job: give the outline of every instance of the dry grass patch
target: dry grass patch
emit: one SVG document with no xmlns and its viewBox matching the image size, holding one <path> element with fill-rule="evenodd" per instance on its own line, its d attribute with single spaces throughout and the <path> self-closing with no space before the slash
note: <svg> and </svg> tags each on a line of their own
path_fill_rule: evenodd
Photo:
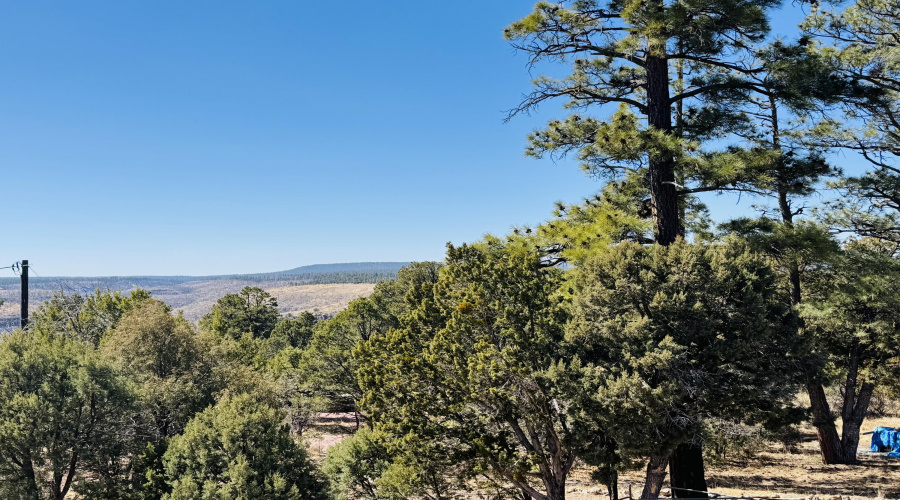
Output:
<svg viewBox="0 0 900 500">
<path fill-rule="evenodd" d="M 374 289 L 375 284 L 320 284 L 314 285 L 284 286 L 264 289 L 277 299 L 280 311 L 284 314 L 296 314 L 306 311 L 317 311 L 322 314 L 333 315 L 344 309 L 350 301 L 357 298 L 370 295 Z"/>
<path fill-rule="evenodd" d="M 353 413 L 347 412 L 345 413 L 320 413 L 318 419 L 302 436 L 308 445 L 311 457 L 318 462 L 323 461 L 329 449 L 354 433 L 357 428 L 356 417 Z"/>
</svg>

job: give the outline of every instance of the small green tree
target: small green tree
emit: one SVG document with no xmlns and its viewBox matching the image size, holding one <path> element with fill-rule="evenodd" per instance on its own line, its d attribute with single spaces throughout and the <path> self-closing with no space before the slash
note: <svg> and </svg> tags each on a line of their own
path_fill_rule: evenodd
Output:
<svg viewBox="0 0 900 500">
<path fill-rule="evenodd" d="M 449 246 L 446 266 L 440 272 L 437 283 L 420 286 L 415 308 L 401 318 L 401 328 L 375 334 L 358 348 L 359 380 L 364 393 L 362 406 L 377 430 L 396 436 L 395 457 L 409 452 L 433 464 L 442 464 L 462 479 L 460 486 L 472 486 L 464 481 L 480 474 L 522 496 L 538 499 L 562 499 L 565 495 L 565 482 L 579 452 L 594 447 L 601 438 L 597 433 L 587 432 L 578 412 L 572 410 L 582 391 L 572 377 L 579 371 L 567 364 L 571 354 L 563 338 L 564 311 L 555 295 L 563 274 L 557 269 L 544 267 L 537 252 L 521 248 L 508 248 L 492 237 L 478 245 Z"/>
<path fill-rule="evenodd" d="M 322 471 L 328 479 L 331 496 L 337 500 L 364 499 L 404 500 L 410 498 L 419 498 L 429 500 L 447 500 L 461 497 L 460 481 L 454 477 L 458 471 L 451 466 L 430 460 L 421 440 L 410 441 L 410 436 L 403 437 L 403 446 L 397 446 L 397 437 L 366 425 L 330 450 L 322 466 Z"/>
<path fill-rule="evenodd" d="M 670 452 L 699 438 L 705 418 L 743 419 L 751 422 L 781 420 L 793 396 L 799 376 L 797 363 L 798 339 L 791 309 L 777 294 L 777 279 L 765 261 L 737 242 L 712 246 L 691 245 L 680 240 L 671 245 L 646 247 L 635 243 L 620 243 L 594 255 L 575 269 L 572 284 L 573 317 L 565 335 L 586 367 L 585 387 L 590 388 L 601 427 L 617 443 L 620 453 L 650 456 L 644 495 L 657 496 L 659 491 L 646 491 L 659 485 Z M 702 468 L 696 478 L 683 478 L 686 484 L 703 478 Z M 682 491 L 675 494 L 692 497 L 696 492 Z"/>
<path fill-rule="evenodd" d="M 419 291 L 423 284 L 435 283 L 438 278 L 438 273 L 443 264 L 433 261 L 425 261 L 421 262 L 413 262 L 398 270 L 396 279 L 382 281 L 376 284 L 373 294 L 379 296 L 390 313 L 397 318 L 408 312 L 410 302 L 417 303 Z"/>
<path fill-rule="evenodd" d="M 267 292 L 257 287 L 246 286 L 237 294 L 228 294 L 218 300 L 210 312 L 200 320 L 200 326 L 214 332 L 220 336 L 237 340 L 245 333 L 250 333 L 253 338 L 268 338 L 278 322 L 280 316 L 276 299 Z"/>
<path fill-rule="evenodd" d="M 104 355 L 137 381 L 144 423 L 149 427 L 143 430 L 154 439 L 173 436 L 182 432 L 188 420 L 197 412 L 213 403 L 214 384 L 211 363 L 193 325 L 181 316 L 173 317 L 166 305 L 159 301 L 147 300 L 123 316 L 116 327 L 103 338 L 101 348 Z"/>
<path fill-rule="evenodd" d="M 187 426 L 183 435 L 173 438 L 163 458 L 167 480 L 173 491 L 164 496 L 164 500 L 192 500 L 198 498 L 210 498 L 260 500 L 312 500 L 324 497 L 323 488 L 304 449 L 295 442 L 284 424 L 281 412 L 247 394 L 224 398 L 216 405 L 198 414 Z"/>
<path fill-rule="evenodd" d="M 317 413 L 327 409 L 343 411 L 354 410 L 359 424 L 357 404 L 361 394 L 356 377 L 358 362 L 354 349 L 362 342 L 379 332 L 384 332 L 398 324 L 398 317 L 409 310 L 408 300 L 413 300 L 421 285 L 435 282 L 440 264 L 433 262 L 420 262 L 407 265 L 399 271 L 397 279 L 380 281 L 370 296 L 357 299 L 351 302 L 346 309 L 333 318 L 318 322 L 309 314 L 295 320 L 283 320 L 269 339 L 269 345 L 261 347 L 266 369 L 280 378 L 279 383 L 283 400 L 295 432 L 301 432 L 314 421 Z M 279 328 L 296 328 L 304 339 L 297 347 L 286 347 Z"/>
<path fill-rule="evenodd" d="M 856 463 L 861 424 L 866 416 L 873 392 L 878 386 L 897 387 L 900 379 L 900 278 L 900 263 L 894 256 L 895 246 L 874 240 L 864 240 L 848 244 L 840 257 L 812 273 L 808 289 L 808 296 L 801 309 L 809 335 L 813 338 L 814 353 L 825 357 L 833 379 L 840 380 L 842 401 L 839 413 L 843 425 L 840 438 L 835 428 L 835 417 L 825 400 L 823 411 L 815 415 L 817 427 L 832 431 L 819 437 L 823 456 L 833 457 L 836 463 Z"/>
<path fill-rule="evenodd" d="M 330 449 L 322 465 L 322 471 L 329 483 L 329 489 L 332 497 L 336 500 L 369 499 L 374 500 L 383 498 L 378 492 L 377 481 L 391 465 L 392 458 L 377 432 L 367 426 L 361 428 L 355 433 Z"/>
<path fill-rule="evenodd" d="M 183 433 L 186 425 L 197 413 L 211 405 L 223 394 L 253 393 L 257 399 L 268 398 L 275 401 L 274 389 L 267 376 L 222 355 L 236 341 L 208 332 L 200 335 L 193 325 L 180 315 L 173 316 L 166 305 L 154 300 L 147 300 L 123 316 L 116 327 L 105 335 L 101 343 L 101 353 L 134 381 L 138 397 L 136 409 L 130 421 L 134 436 L 132 442 L 124 443 L 129 447 L 128 459 L 108 460 L 106 469 L 97 472 L 98 482 L 87 494 L 92 498 L 109 498 L 157 499 L 169 489 L 163 478 L 162 458 L 173 436 Z M 253 342 L 265 342 L 265 339 L 249 339 Z"/>
<path fill-rule="evenodd" d="M 317 320 L 313 314 L 305 310 L 300 316 L 295 319 L 289 318 L 283 318 L 277 322 L 271 334 L 269 339 L 272 345 L 272 349 L 279 350 L 289 346 L 296 348 L 304 348 L 307 344 L 312 336 Z"/>
<path fill-rule="evenodd" d="M 107 365 L 102 362 L 90 345 L 65 335 L 34 333 L 19 330 L 5 336 L 0 344 L 0 493 L 4 498 L 28 500 L 46 499 L 61 500 L 74 488 L 77 492 L 96 477 L 93 471 L 104 468 L 109 458 L 122 459 L 126 452 L 124 444 L 130 441 L 132 428 L 128 423 L 133 397 L 125 382 Z"/>
<path fill-rule="evenodd" d="M 122 316 L 142 302 L 150 298 L 149 292 L 141 289 L 135 289 L 127 297 L 118 292 L 96 289 L 94 293 L 83 296 L 78 294 L 67 295 L 62 291 L 55 292 L 50 300 L 46 301 L 30 319 L 29 330 L 57 334 L 65 334 L 98 345 L 104 333 L 109 329 L 114 327 Z"/>
<path fill-rule="evenodd" d="M 356 372 L 359 362 L 353 351 L 358 344 L 365 341 L 378 332 L 384 332 L 396 325 L 397 320 L 388 309 L 385 301 L 377 293 L 371 296 L 360 298 L 351 302 L 346 309 L 334 317 L 319 323 L 300 361 L 299 373 L 304 392 L 326 397 L 329 401 L 332 409 L 344 411 L 357 411 L 357 402 L 362 395 L 357 379 Z"/>
</svg>

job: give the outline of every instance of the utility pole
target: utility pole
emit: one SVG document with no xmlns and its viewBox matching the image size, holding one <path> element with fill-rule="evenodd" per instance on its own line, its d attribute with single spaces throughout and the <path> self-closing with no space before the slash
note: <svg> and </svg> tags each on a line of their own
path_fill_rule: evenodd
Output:
<svg viewBox="0 0 900 500">
<path fill-rule="evenodd" d="M 21 299 L 20 328 L 25 329 L 28 323 L 28 267 L 29 269 L 28 260 L 21 260 Z"/>
</svg>

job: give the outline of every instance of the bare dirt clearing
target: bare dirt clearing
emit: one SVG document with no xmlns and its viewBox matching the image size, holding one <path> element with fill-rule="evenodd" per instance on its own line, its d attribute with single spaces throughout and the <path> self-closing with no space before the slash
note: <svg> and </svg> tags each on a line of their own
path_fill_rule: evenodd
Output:
<svg viewBox="0 0 900 500">
<path fill-rule="evenodd" d="M 323 413 L 319 415 L 319 420 L 308 430 L 304 434 L 303 438 L 307 442 L 311 456 L 317 461 L 323 460 L 329 448 L 339 443 L 354 432 L 356 428 L 356 416 L 352 413 Z"/>
</svg>

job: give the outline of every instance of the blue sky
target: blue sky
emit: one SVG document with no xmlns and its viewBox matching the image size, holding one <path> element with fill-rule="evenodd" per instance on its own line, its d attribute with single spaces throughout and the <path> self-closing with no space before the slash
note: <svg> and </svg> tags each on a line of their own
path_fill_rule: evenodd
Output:
<svg viewBox="0 0 900 500">
<path fill-rule="evenodd" d="M 0 171 L 3 175 L 4 236 L 0 248 L 0 266 L 27 257 L 40 275 L 216 274 L 273 271 L 314 263 L 442 259 L 446 242 L 460 243 L 548 218 L 554 200 L 576 201 L 601 187 L 569 163 L 523 158 L 526 133 L 563 113 L 558 105 L 545 106 L 540 113 L 503 124 L 504 114 L 530 86 L 524 57 L 502 40 L 502 27 L 530 11 L 533 1 L 377 2 L 352 0 L 341 2 L 111 2 L 0 1 Z M 733 214 L 748 210 L 751 202 L 713 199 L 713 210 Z M 788 34 L 798 16 L 791 6 L 775 23 L 776 32 Z"/>
</svg>

